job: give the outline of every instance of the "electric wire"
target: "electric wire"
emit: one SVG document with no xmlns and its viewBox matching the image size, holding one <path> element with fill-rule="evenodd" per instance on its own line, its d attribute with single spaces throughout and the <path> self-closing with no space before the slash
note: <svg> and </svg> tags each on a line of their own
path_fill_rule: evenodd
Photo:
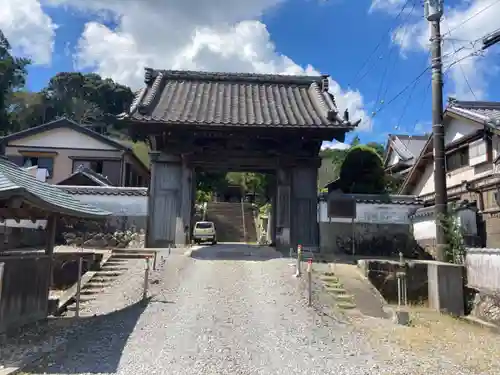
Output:
<svg viewBox="0 0 500 375">
<path fill-rule="evenodd" d="M 461 63 L 458 64 L 463 77 L 469 90 L 472 94 L 475 100 L 477 100 L 477 97 L 474 91 L 471 86 L 466 74 Z M 458 52 L 457 49 L 453 40 L 450 40 L 452 47 L 456 54 Z M 443 26 L 445 21 L 445 20 L 443 17 Z"/>
<path fill-rule="evenodd" d="M 483 8 L 469 17 L 464 20 L 456 26 L 452 28 L 446 33 L 440 36 L 444 37 L 448 35 L 451 35 L 452 32 L 458 29 L 466 23 L 483 13 L 497 4 L 500 3 L 500 0 L 495 0 L 494 2 Z"/>
<path fill-rule="evenodd" d="M 381 45 L 385 39 L 388 33 L 390 33 L 393 28 L 392 24 L 385 33 L 384 33 L 375 47 L 364 61 L 363 63 L 354 76 L 353 81 L 352 79 L 353 84 L 348 87 L 354 87 L 359 84 L 360 81 L 364 79 L 370 70 L 369 68 L 362 76 L 358 78 L 359 75 L 368 64 Z M 411 0 L 406 0 L 399 12 L 395 18 L 396 25 L 399 19 L 399 18 L 403 13 L 407 6 Z"/>
</svg>

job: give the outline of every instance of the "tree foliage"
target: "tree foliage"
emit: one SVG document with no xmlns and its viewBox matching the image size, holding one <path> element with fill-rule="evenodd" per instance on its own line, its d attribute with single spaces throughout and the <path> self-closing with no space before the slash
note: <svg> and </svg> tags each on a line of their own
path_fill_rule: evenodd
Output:
<svg viewBox="0 0 500 375">
<path fill-rule="evenodd" d="M 11 120 L 10 101 L 14 93 L 18 90 L 23 88 L 26 82 L 27 66 L 32 62 L 28 59 L 14 57 L 11 53 L 11 47 L 7 39 L 0 29 L 0 132 L 4 135 L 8 133 L 11 129 Z"/>
<path fill-rule="evenodd" d="M 11 90 L 5 103 L 9 115 L 7 121 L 2 122 L 6 124 L 6 132 L 17 131 L 52 121 L 58 118 L 65 117 L 82 124 L 90 123 L 97 124 L 105 124 L 109 128 L 114 127 L 115 129 L 120 127 L 116 119 L 116 115 L 125 111 L 130 105 L 134 96 L 130 88 L 116 83 L 110 79 L 103 79 L 98 75 L 93 73 L 87 74 L 76 72 L 61 72 L 51 78 L 47 86 L 39 92 L 17 91 Z M 15 86 L 13 83 L 10 87 L 21 87 L 24 81 L 18 81 Z"/>
<path fill-rule="evenodd" d="M 83 74 L 79 72 L 64 72 L 56 74 L 50 81 L 47 86 L 43 91 L 44 95 L 48 98 L 55 111 L 52 115 L 54 117 L 68 117 L 80 123 L 100 122 L 104 122 L 108 123 L 113 120 L 116 115 L 125 111 L 130 105 L 134 96 L 130 88 L 119 84 L 110 79 L 103 79 L 95 73 Z"/>
<path fill-rule="evenodd" d="M 376 150 L 371 147 L 364 145 L 359 145 L 349 149 L 342 164 L 340 171 L 340 188 L 345 193 L 381 194 L 386 192 L 386 186 L 385 173 L 383 168 L 382 161 Z"/>
</svg>

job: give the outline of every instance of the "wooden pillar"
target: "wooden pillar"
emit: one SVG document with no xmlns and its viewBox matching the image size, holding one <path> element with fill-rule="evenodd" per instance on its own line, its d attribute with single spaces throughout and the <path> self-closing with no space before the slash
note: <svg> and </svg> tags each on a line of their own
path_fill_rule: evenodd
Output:
<svg viewBox="0 0 500 375">
<path fill-rule="evenodd" d="M 290 219 L 291 209 L 291 198 L 292 194 L 291 189 L 291 176 L 290 169 L 280 168 L 277 172 L 277 176 L 276 180 L 277 184 L 276 203 L 276 248 L 280 250 L 288 250 L 291 246 L 291 229 L 290 225 L 291 223 Z"/>
<path fill-rule="evenodd" d="M 56 228 L 58 216 L 56 215 L 50 215 L 48 219 L 47 218 L 46 233 L 46 243 L 45 254 L 48 255 L 53 255 L 54 251 L 55 243 L 55 238 Z"/>
<path fill-rule="evenodd" d="M 147 247 L 186 246 L 185 226 L 190 227 L 192 182 L 192 171 L 179 155 L 170 155 L 159 152 L 151 152 L 151 181 L 148 199 L 148 216 Z"/>
<path fill-rule="evenodd" d="M 317 165 L 313 162 L 309 165 L 294 167 L 291 171 L 291 189 L 292 195 L 290 200 L 291 210 L 291 244 L 294 248 L 299 244 L 311 251 L 319 251 L 319 236 L 318 211 Z"/>
<path fill-rule="evenodd" d="M 49 291 L 53 283 L 53 276 L 54 256 L 55 238 L 57 221 L 58 219 L 58 215 L 53 214 L 48 217 L 46 227 L 46 241 L 45 254 L 50 256 L 49 268 L 47 276 L 48 278 L 48 286 Z"/>
</svg>

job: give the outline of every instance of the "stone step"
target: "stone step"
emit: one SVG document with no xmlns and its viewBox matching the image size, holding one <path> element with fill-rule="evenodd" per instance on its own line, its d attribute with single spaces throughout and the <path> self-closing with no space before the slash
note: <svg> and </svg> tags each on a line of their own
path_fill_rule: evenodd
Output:
<svg viewBox="0 0 500 375">
<path fill-rule="evenodd" d="M 121 272 L 114 270 L 106 270 L 102 269 L 104 270 L 98 271 L 96 272 L 96 276 L 99 277 L 116 277 L 120 276 L 123 272 Z"/>
</svg>

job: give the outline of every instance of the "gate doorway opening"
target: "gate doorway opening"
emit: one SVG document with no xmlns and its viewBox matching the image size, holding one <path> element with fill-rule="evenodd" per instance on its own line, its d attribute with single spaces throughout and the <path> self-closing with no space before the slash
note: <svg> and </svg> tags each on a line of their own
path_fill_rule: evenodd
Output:
<svg viewBox="0 0 500 375">
<path fill-rule="evenodd" d="M 269 188 L 273 182 L 274 173 L 264 171 L 254 172 L 238 171 L 234 170 L 226 171 L 213 171 L 205 169 L 195 169 L 197 191 L 196 196 L 195 210 L 192 221 L 192 227 L 195 228 L 195 224 L 200 221 L 209 221 L 215 224 L 217 239 L 218 243 L 238 243 L 257 244 L 264 237 L 267 243 L 271 242 L 267 235 L 268 228 L 261 227 L 259 213 L 270 204 L 272 194 Z"/>
<path fill-rule="evenodd" d="M 328 90 L 328 76 L 296 76 L 157 70 L 146 68 L 145 86 L 137 95 L 129 111 L 119 118 L 127 125 L 133 140 L 147 140 L 151 149 L 151 181 L 149 190 L 148 223 L 146 238 L 146 247 L 185 246 L 192 228 L 196 194 L 196 176 L 199 171 L 213 170 L 258 172 L 274 176 L 269 188 L 270 196 L 273 241 L 279 249 L 295 248 L 298 244 L 315 249 L 319 247 L 319 234 L 317 218 L 318 196 L 317 171 L 321 161 L 318 155 L 323 140 L 345 141 L 345 133 L 355 128 L 362 121 L 351 122 L 347 110 L 340 116 L 333 96 Z"/>
</svg>

